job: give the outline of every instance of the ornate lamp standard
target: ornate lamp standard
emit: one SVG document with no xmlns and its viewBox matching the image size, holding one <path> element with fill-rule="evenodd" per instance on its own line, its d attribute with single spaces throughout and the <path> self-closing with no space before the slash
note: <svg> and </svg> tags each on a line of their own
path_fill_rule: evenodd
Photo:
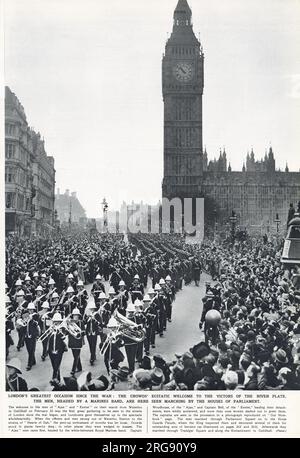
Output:
<svg viewBox="0 0 300 458">
<path fill-rule="evenodd" d="M 70 199 L 69 208 L 69 222 L 68 220 L 69 226 L 69 231 L 71 231 L 72 221 L 72 203 Z"/>
<path fill-rule="evenodd" d="M 232 243 L 234 243 L 235 235 L 235 229 L 237 221 L 237 217 L 236 214 L 234 210 L 232 210 L 232 213 L 229 219 L 231 224 L 231 233 Z"/>
<path fill-rule="evenodd" d="M 279 215 L 280 214 L 276 213 L 276 217 L 274 221 L 276 223 L 277 231 L 277 235 L 279 232 L 279 226 L 281 222 L 280 217 L 279 219 Z"/>
<path fill-rule="evenodd" d="M 103 221 L 104 229 L 105 227 L 107 232 L 108 230 L 108 204 L 105 198 L 103 198 L 103 200 L 101 204 L 102 205 L 103 215 Z"/>
<path fill-rule="evenodd" d="M 217 211 L 215 207 L 213 211 L 214 225 L 214 241 L 216 238 L 216 234 L 218 225 L 217 220 Z"/>
</svg>

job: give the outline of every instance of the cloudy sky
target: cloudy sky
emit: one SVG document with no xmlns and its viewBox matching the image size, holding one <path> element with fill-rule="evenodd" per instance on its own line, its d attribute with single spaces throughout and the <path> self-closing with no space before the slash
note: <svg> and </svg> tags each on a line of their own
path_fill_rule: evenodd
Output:
<svg viewBox="0 0 300 458">
<path fill-rule="evenodd" d="M 99 216 L 102 212 L 100 203 L 104 195 L 113 209 L 123 200 L 142 200 L 152 203 L 160 199 L 163 164 L 163 110 L 161 90 L 161 60 L 168 32 L 172 31 L 172 15 L 178 0 L 5 0 L 5 82 L 16 94 L 25 108 L 28 123 L 44 136 L 47 152 L 55 157 L 57 184 L 62 193 L 66 188 L 76 191 L 89 216 Z M 219 148 L 225 146 L 233 169 L 240 170 L 247 151 L 252 148 L 260 159 L 271 143 L 275 153 L 278 167 L 283 169 L 287 160 L 291 171 L 300 169 L 300 0 L 190 0 L 195 32 L 200 34 L 205 54 L 204 127 L 203 135 L 209 158 L 218 155 Z"/>
</svg>

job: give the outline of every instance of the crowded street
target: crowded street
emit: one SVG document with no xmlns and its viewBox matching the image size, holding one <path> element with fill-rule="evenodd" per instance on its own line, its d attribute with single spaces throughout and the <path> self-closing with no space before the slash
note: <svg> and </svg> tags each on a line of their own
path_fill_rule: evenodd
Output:
<svg viewBox="0 0 300 458">
<path fill-rule="evenodd" d="M 205 293 L 205 281 L 210 277 L 204 273 L 200 283 L 200 289 L 191 285 L 184 288 L 177 296 L 173 306 L 173 321 L 164 337 L 157 339 L 156 348 L 151 351 L 152 355 L 158 354 L 162 354 L 168 361 L 173 359 L 176 352 L 179 354 L 182 348 L 190 348 L 197 342 L 203 333 L 199 331 L 198 320 L 193 317 L 200 317 L 202 310 L 202 303 L 201 298 Z M 51 364 L 48 358 L 41 364 L 37 364 L 32 371 L 26 373 L 26 380 L 29 387 L 35 387 L 43 391 L 47 391 L 51 390 L 51 386 L 49 382 L 49 374 L 51 374 Z M 91 371 L 93 379 L 98 377 L 102 374 L 107 374 L 103 358 L 98 349 L 97 362 L 92 368 L 89 361 L 89 351 L 87 343 L 82 347 L 81 357 L 82 365 L 85 371 Z M 69 351 L 65 353 L 61 366 L 61 372 L 68 377 L 72 366 L 72 353 Z M 11 348 L 10 357 L 20 357 L 22 368 L 25 368 L 27 363 L 27 353 L 24 351 L 19 353 L 14 346 Z M 41 357 L 42 351 L 42 345 L 38 343 L 36 352 L 37 358 Z M 17 339 L 17 331 L 12 332 L 13 339 Z M 86 288 L 89 293 L 91 289 L 90 284 Z M 110 284 L 106 283 L 107 289 Z"/>
<path fill-rule="evenodd" d="M 280 262 L 283 240 L 277 237 L 246 238 L 223 241 L 207 238 L 200 244 L 188 244 L 183 236 L 176 234 L 121 234 L 81 232 L 61 235 L 49 240 L 30 240 L 25 244 L 15 238 L 8 238 L 6 253 L 6 309 L 7 390 L 149 390 L 226 389 L 231 390 L 300 389 L 299 357 L 300 351 L 299 268 L 286 269 Z"/>
</svg>

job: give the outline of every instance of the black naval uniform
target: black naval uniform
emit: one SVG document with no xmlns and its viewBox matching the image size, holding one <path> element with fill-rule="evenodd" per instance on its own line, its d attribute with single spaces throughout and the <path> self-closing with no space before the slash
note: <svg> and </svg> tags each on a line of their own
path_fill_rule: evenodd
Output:
<svg viewBox="0 0 300 458">
<path fill-rule="evenodd" d="M 78 331 L 78 336 L 74 336 L 73 334 L 69 333 L 68 340 L 68 347 L 72 350 L 73 358 L 73 363 L 71 373 L 73 375 L 77 372 L 83 371 L 82 370 L 82 366 L 80 356 L 81 351 L 84 341 L 84 324 L 80 321 L 71 321 L 71 323 L 75 323 L 81 330 L 81 331 L 82 332 Z"/>
<path fill-rule="evenodd" d="M 6 391 L 28 391 L 28 387 L 26 381 L 18 374 L 14 374 L 14 375 L 6 379 Z"/>
<path fill-rule="evenodd" d="M 48 350 L 53 370 L 53 374 L 52 378 L 60 380 L 60 367 L 64 351 L 67 351 L 67 347 L 65 341 L 65 335 L 59 330 L 54 330 L 52 334 L 49 339 L 49 346 Z"/>
<path fill-rule="evenodd" d="M 40 329 L 38 323 L 38 317 L 36 313 L 35 316 L 31 317 L 28 321 L 27 326 L 26 324 L 25 338 L 25 342 L 28 354 L 28 357 L 27 370 L 30 370 L 32 366 L 36 364 L 35 353 L 36 345 L 37 337 L 38 339 L 40 333 Z"/>
<path fill-rule="evenodd" d="M 10 346 L 15 344 L 14 343 L 13 340 L 11 336 L 11 331 L 14 330 L 14 325 L 12 320 L 10 319 L 6 319 L 5 327 L 6 329 L 6 358 L 8 357 L 9 351 Z"/>
<path fill-rule="evenodd" d="M 151 302 L 148 307 L 144 310 L 145 322 L 146 337 L 143 343 L 145 352 L 148 356 L 150 349 L 151 339 L 153 332 L 154 334 L 154 343 L 155 341 L 155 326 L 156 312 L 153 304 Z"/>
<path fill-rule="evenodd" d="M 144 295 L 144 287 L 139 283 L 133 283 L 129 291 L 130 291 L 132 303 L 133 303 L 137 300 L 136 299 L 142 300 Z"/>
<path fill-rule="evenodd" d="M 41 335 L 42 335 L 48 330 L 50 326 L 49 322 L 53 314 L 52 312 L 47 312 L 43 314 L 40 311 L 39 316 L 39 326 L 41 331 Z M 43 347 L 42 356 L 42 360 L 44 361 L 48 354 L 48 350 L 49 336 L 45 338 L 44 338 L 42 342 L 42 349 Z"/>
<path fill-rule="evenodd" d="M 158 314 L 158 331 L 160 336 L 162 337 L 163 333 L 166 329 L 167 318 L 166 309 L 166 305 L 167 299 L 166 295 L 162 292 L 161 291 L 158 295 L 157 300 L 159 313 Z"/>
<path fill-rule="evenodd" d="M 93 364 L 96 359 L 96 353 L 97 339 L 101 332 L 103 327 L 102 321 L 99 312 L 95 312 L 94 314 L 90 316 L 86 316 L 84 320 L 85 327 L 85 331 L 87 338 L 89 346 L 90 352 L 90 362 L 93 366 Z"/>
</svg>

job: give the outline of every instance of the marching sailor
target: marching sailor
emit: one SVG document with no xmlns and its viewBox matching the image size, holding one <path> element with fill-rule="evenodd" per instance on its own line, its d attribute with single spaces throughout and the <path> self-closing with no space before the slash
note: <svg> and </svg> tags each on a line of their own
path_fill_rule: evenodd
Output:
<svg viewBox="0 0 300 458">
<path fill-rule="evenodd" d="M 84 321 L 85 327 L 85 331 L 87 338 L 89 346 L 90 352 L 90 364 L 93 365 L 96 359 L 96 351 L 97 341 L 98 335 L 102 332 L 103 326 L 100 314 L 94 302 L 88 304 L 86 308 Z"/>
<path fill-rule="evenodd" d="M 28 361 L 27 365 L 26 370 L 31 370 L 32 366 L 36 364 L 35 354 L 36 344 L 38 338 L 40 334 L 40 328 L 38 324 L 38 316 L 35 309 L 35 305 L 33 303 L 29 303 L 27 309 L 29 313 L 29 317 L 26 324 L 25 333 L 25 342 L 28 354 Z"/>
<path fill-rule="evenodd" d="M 82 315 L 87 305 L 88 299 L 88 293 L 84 286 L 83 281 L 81 280 L 79 280 L 77 284 L 77 291 L 78 307 L 80 311 L 80 312 Z"/>
<path fill-rule="evenodd" d="M 60 376 L 60 366 L 62 361 L 63 353 L 67 350 L 67 346 L 65 342 L 66 337 L 62 330 L 58 328 L 62 321 L 61 313 L 56 312 L 53 317 L 53 329 L 51 335 L 50 333 L 48 348 L 49 355 L 53 371 L 52 378 L 60 381 L 61 377 Z"/>
<path fill-rule="evenodd" d="M 91 292 L 95 300 L 96 305 L 98 305 L 99 300 L 101 292 L 105 293 L 105 287 L 103 283 L 102 282 L 102 276 L 99 274 L 96 275 L 96 280 L 93 285 Z"/>
<path fill-rule="evenodd" d="M 127 290 L 125 289 L 126 287 L 125 283 L 122 279 L 119 283 L 119 285 L 118 294 L 116 299 L 118 300 L 118 312 L 122 314 L 124 316 L 126 316 L 126 311 L 127 305 L 129 298 L 129 294 Z"/>
<path fill-rule="evenodd" d="M 142 300 L 144 295 L 144 288 L 142 284 L 140 282 L 140 278 L 138 274 L 135 274 L 133 282 L 130 288 L 131 300 L 133 304 L 136 300 L 137 299 Z"/>
<path fill-rule="evenodd" d="M 148 355 L 150 354 L 150 350 L 151 338 L 156 317 L 155 309 L 149 294 L 146 294 L 143 299 L 143 311 L 145 318 L 145 324 L 146 336 L 144 342 L 144 346 L 145 354 Z M 155 329 L 154 331 L 154 337 L 155 335 Z"/>
<path fill-rule="evenodd" d="M 21 361 L 17 358 L 13 358 L 8 362 L 6 364 L 6 391 L 28 391 L 28 387 L 26 382 L 21 376 L 22 373 L 21 368 Z"/>
<path fill-rule="evenodd" d="M 43 335 L 50 327 L 52 323 L 51 321 L 52 313 L 48 310 L 50 309 L 49 302 L 45 300 L 42 304 L 42 308 L 40 312 L 38 312 L 39 318 L 38 323 L 39 321 L 39 326 L 41 331 L 41 335 Z M 49 337 L 47 337 L 42 340 L 42 347 L 43 349 L 41 358 L 44 362 L 48 354 L 48 349 Z"/>
<path fill-rule="evenodd" d="M 82 366 L 80 356 L 81 350 L 84 343 L 84 325 L 81 320 L 81 315 L 79 310 L 76 306 L 73 310 L 71 314 L 70 326 L 74 325 L 74 330 L 68 330 L 68 347 L 72 350 L 73 358 L 73 363 L 71 373 L 71 375 L 75 375 L 75 372 L 82 372 Z"/>
<path fill-rule="evenodd" d="M 23 290 L 19 290 L 16 294 L 17 307 L 16 310 L 16 323 L 15 321 L 17 331 L 18 333 L 18 337 L 17 350 L 20 351 L 21 347 L 25 346 L 24 345 L 24 343 L 26 328 L 26 323 L 23 318 L 23 316 L 26 311 L 27 314 L 27 308 L 28 304 L 24 297 L 24 292 Z"/>
<path fill-rule="evenodd" d="M 129 373 L 133 373 L 135 369 L 135 363 L 137 355 L 137 351 L 138 343 L 126 336 L 123 336 L 123 340 L 124 342 L 128 365 L 129 369 Z M 134 304 L 130 303 L 127 307 L 126 312 L 127 318 L 132 321 L 134 321 L 134 315 L 136 310 Z"/>
<path fill-rule="evenodd" d="M 66 295 L 64 299 L 63 300 L 63 305 L 65 316 L 67 316 L 71 314 L 74 307 L 75 308 L 76 307 L 78 303 L 78 299 L 76 296 L 76 294 L 74 289 L 72 286 L 68 286 L 66 290 Z"/>
</svg>

